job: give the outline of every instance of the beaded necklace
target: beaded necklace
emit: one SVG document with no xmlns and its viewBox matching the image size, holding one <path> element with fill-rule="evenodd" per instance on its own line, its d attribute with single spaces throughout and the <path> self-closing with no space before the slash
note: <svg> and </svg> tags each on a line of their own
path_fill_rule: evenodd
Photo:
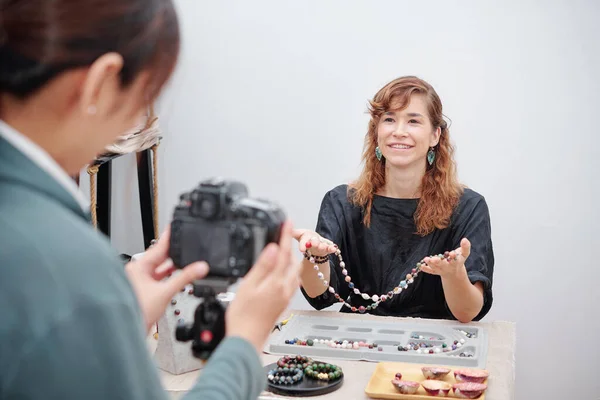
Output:
<svg viewBox="0 0 600 400">
<path fill-rule="evenodd" d="M 376 295 L 378 294 L 370 295 L 362 292 L 356 287 L 347 271 L 346 266 L 338 246 L 328 239 L 320 238 L 322 242 L 336 247 L 335 255 L 339 258 L 339 267 L 349 288 L 357 295 L 361 296 L 365 300 L 371 300 L 373 303 L 366 307 L 362 306 L 356 307 L 353 306 L 340 296 L 324 277 L 323 273 L 320 271 L 319 264 L 329 263 L 329 256 L 313 256 L 309 250 L 312 246 L 309 241 L 306 245 L 306 250 L 303 256 L 312 263 L 314 269 L 317 273 L 318 278 L 322 281 L 323 285 L 327 287 L 329 292 L 334 295 L 336 299 L 353 312 L 365 313 L 376 308 L 381 303 L 392 299 L 393 295 L 398 295 L 410 285 L 418 276 L 421 271 L 421 266 L 426 264 L 423 258 L 406 276 L 399 284 L 386 294 Z M 443 254 L 433 255 L 429 258 L 437 257 L 448 261 L 452 261 L 449 251 Z"/>
</svg>

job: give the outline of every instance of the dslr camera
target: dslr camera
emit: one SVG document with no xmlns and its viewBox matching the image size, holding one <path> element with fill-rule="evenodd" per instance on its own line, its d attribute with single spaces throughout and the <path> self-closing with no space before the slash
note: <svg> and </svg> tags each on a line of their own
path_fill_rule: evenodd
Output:
<svg viewBox="0 0 600 400">
<path fill-rule="evenodd" d="M 275 204 L 269 201 L 249 197 L 247 187 L 241 182 L 225 180 L 221 178 L 214 178 L 200 182 L 195 189 L 180 196 L 180 203 L 175 209 L 171 229 L 170 257 L 178 269 L 197 261 L 205 261 L 211 266 L 208 277 L 233 282 L 247 273 L 264 247 L 270 242 L 279 242 L 282 224 L 286 221 L 283 211 Z"/>
<path fill-rule="evenodd" d="M 169 255 L 177 269 L 198 261 L 206 261 L 209 265 L 209 273 L 205 278 L 194 283 L 194 296 L 204 299 L 194 312 L 194 321 L 189 324 L 181 319 L 176 329 L 176 339 L 183 342 L 192 340 L 192 353 L 196 357 L 206 361 L 225 335 L 225 308 L 215 297 L 248 272 L 265 246 L 271 242 L 279 242 L 285 214 L 277 205 L 270 201 L 249 197 L 247 187 L 241 182 L 219 178 L 213 178 L 200 182 L 192 191 L 181 194 L 179 203 L 175 208 L 172 222 Z"/>
</svg>

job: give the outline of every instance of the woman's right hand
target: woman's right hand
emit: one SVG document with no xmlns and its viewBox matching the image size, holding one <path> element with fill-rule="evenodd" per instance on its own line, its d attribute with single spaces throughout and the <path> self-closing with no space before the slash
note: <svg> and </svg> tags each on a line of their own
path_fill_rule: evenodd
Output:
<svg viewBox="0 0 600 400">
<path fill-rule="evenodd" d="M 254 265 L 243 279 L 239 287 L 234 300 L 228 307 L 226 314 L 226 335 L 241 337 L 249 341 L 260 354 L 277 320 L 286 309 L 293 295 L 299 287 L 299 280 L 300 266 L 294 259 L 291 252 L 292 238 L 292 227 L 289 221 L 284 224 L 279 244 L 271 243 L 265 247 Z"/>
<path fill-rule="evenodd" d="M 299 242 L 299 249 L 303 254 L 308 249 L 310 249 L 310 253 L 314 256 L 323 256 L 335 253 L 338 249 L 336 245 L 329 240 L 324 238 L 318 234 L 316 232 L 304 229 L 295 229 L 292 234 L 295 239 Z"/>
</svg>

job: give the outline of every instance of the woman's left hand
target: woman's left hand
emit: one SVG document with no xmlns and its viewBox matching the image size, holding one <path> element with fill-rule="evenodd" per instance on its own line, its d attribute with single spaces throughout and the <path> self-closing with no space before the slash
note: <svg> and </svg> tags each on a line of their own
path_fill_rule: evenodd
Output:
<svg viewBox="0 0 600 400">
<path fill-rule="evenodd" d="M 155 245 L 150 247 L 140 259 L 128 263 L 125 268 L 126 273 L 132 285 L 142 311 L 147 331 L 163 314 L 174 295 L 181 291 L 186 285 L 207 275 L 209 268 L 206 262 L 199 262 L 191 264 L 176 272 L 172 262 L 168 256 L 170 241 L 170 228 L 168 228 Z"/>
<path fill-rule="evenodd" d="M 444 258 L 441 258 L 437 256 L 429 257 L 424 258 L 425 265 L 420 266 L 421 271 L 434 275 L 438 275 L 442 277 L 453 277 L 459 274 L 464 268 L 464 264 L 470 253 L 471 245 L 468 239 L 463 238 L 460 243 L 460 247 L 446 254 Z"/>
</svg>

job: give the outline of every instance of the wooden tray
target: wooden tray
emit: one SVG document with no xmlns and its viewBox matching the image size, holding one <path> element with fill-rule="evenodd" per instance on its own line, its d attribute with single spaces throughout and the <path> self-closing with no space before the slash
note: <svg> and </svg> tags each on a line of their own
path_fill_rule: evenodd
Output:
<svg viewBox="0 0 600 400">
<path fill-rule="evenodd" d="M 457 398 L 451 389 L 448 396 L 442 397 L 431 396 L 426 393 L 421 385 L 416 394 L 402 394 L 395 388 L 391 382 L 394 378 L 396 373 L 400 372 L 402 375 L 402 380 L 406 380 L 418 382 L 422 382 L 426 380 L 421 370 L 422 366 L 434 366 L 432 365 L 426 365 L 406 363 L 386 362 L 379 362 L 365 389 L 365 393 L 371 398 L 379 399 L 422 400 L 431 400 L 437 398 Z M 454 377 L 454 370 L 463 368 L 440 365 L 442 367 L 448 368 L 452 371 L 442 380 L 451 384 L 457 383 Z M 485 392 L 476 400 L 485 400 Z"/>
</svg>

